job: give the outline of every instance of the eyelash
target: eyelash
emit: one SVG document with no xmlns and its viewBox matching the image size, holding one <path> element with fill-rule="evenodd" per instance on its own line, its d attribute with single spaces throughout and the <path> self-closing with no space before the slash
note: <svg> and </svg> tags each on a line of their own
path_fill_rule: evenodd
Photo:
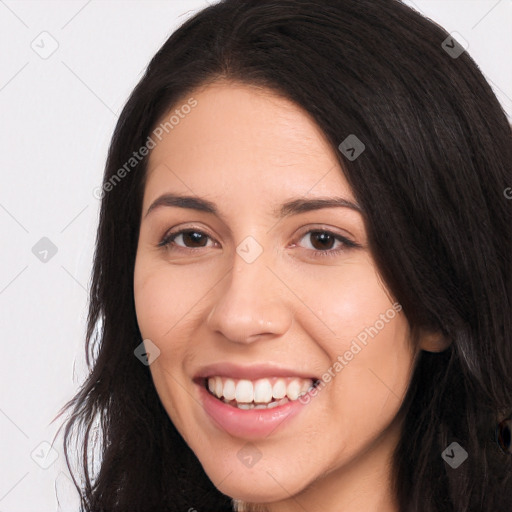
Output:
<svg viewBox="0 0 512 512">
<path fill-rule="evenodd" d="M 332 237 L 337 241 L 341 242 L 342 247 L 338 249 L 326 249 L 324 250 L 308 249 L 313 252 L 314 257 L 334 257 L 339 255 L 349 249 L 362 247 L 358 243 L 354 242 L 343 236 L 324 229 L 313 229 L 306 232 L 300 236 L 300 240 L 310 233 L 326 234 Z M 198 233 L 207 237 L 212 240 L 214 239 L 206 233 L 198 229 L 190 228 L 187 228 L 166 234 L 162 240 L 158 243 L 158 247 L 169 248 L 174 241 L 179 235 L 187 233 Z M 202 249 L 205 247 L 189 248 L 178 246 L 180 251 L 194 251 L 197 249 Z"/>
</svg>

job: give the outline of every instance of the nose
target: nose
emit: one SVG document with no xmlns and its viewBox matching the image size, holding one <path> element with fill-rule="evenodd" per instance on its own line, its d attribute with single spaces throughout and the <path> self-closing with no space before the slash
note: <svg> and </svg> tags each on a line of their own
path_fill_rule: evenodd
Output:
<svg viewBox="0 0 512 512">
<path fill-rule="evenodd" d="M 218 284 L 218 295 L 207 319 L 207 325 L 211 330 L 219 333 L 232 342 L 246 344 L 252 343 L 264 337 L 272 338 L 280 336 L 287 332 L 293 320 L 293 312 L 286 300 L 284 286 L 267 266 L 262 256 L 252 263 L 248 263 L 235 253 L 233 266 L 229 275 Z"/>
</svg>

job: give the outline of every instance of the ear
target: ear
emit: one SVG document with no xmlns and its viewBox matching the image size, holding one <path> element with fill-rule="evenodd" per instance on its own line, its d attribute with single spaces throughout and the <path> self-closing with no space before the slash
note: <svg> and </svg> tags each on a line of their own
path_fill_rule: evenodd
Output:
<svg viewBox="0 0 512 512">
<path fill-rule="evenodd" d="M 444 335 L 438 331 L 427 331 L 423 329 L 419 329 L 419 348 L 425 351 L 430 352 L 441 352 L 447 349 L 451 345 L 451 341 Z"/>
</svg>

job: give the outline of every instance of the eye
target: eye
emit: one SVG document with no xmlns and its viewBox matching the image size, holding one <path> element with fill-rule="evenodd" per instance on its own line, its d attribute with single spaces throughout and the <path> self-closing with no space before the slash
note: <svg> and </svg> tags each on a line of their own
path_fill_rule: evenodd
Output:
<svg viewBox="0 0 512 512">
<path fill-rule="evenodd" d="M 302 235 L 299 240 L 303 240 L 309 238 L 309 245 L 308 249 L 312 251 L 314 257 L 336 256 L 352 248 L 362 247 L 360 245 L 344 236 L 324 229 L 315 229 L 307 232 Z M 198 229 L 191 228 L 187 228 L 173 232 L 167 233 L 159 243 L 157 247 L 166 247 L 172 250 L 194 251 L 194 250 L 208 247 L 212 247 L 217 243 L 214 239 L 204 232 Z M 209 240 L 213 242 L 208 246 Z"/>
<path fill-rule="evenodd" d="M 192 249 L 208 247 L 207 246 L 208 239 L 214 240 L 211 237 L 202 231 L 191 228 L 184 229 L 174 232 L 167 233 L 158 245 L 159 247 L 174 246 L 183 249 Z"/>
<path fill-rule="evenodd" d="M 314 230 L 310 230 L 300 237 L 300 241 L 309 237 L 310 240 L 308 249 L 312 249 L 314 258 L 315 257 L 336 256 L 347 250 L 352 248 L 361 247 L 360 245 L 342 235 L 334 233 L 327 230 L 318 229 Z"/>
</svg>

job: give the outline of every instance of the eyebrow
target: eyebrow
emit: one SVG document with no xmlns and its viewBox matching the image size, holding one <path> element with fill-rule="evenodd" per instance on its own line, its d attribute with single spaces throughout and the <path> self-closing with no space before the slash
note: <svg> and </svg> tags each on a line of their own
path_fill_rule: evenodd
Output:
<svg viewBox="0 0 512 512">
<path fill-rule="evenodd" d="M 325 208 L 342 207 L 351 209 L 360 213 L 363 213 L 361 206 L 355 202 L 346 199 L 341 197 L 326 197 L 322 198 L 309 199 L 299 198 L 289 200 L 273 211 L 274 216 L 281 218 L 293 215 Z M 194 196 L 167 193 L 158 197 L 149 207 L 145 215 L 146 218 L 152 210 L 162 207 L 176 207 L 195 210 L 213 214 L 220 217 L 216 204 L 208 200 Z"/>
</svg>

